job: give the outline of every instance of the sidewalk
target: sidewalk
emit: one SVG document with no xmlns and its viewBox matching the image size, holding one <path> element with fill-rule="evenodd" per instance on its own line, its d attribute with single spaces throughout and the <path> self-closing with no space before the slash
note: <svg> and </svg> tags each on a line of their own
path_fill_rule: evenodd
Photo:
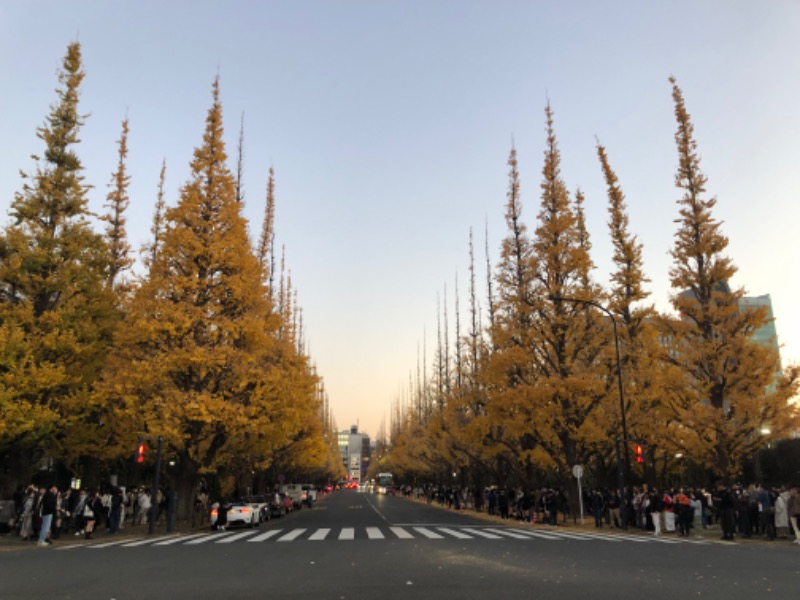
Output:
<svg viewBox="0 0 800 600">
<path fill-rule="evenodd" d="M 613 527 L 604 523 L 602 528 L 595 527 L 593 516 L 584 515 L 583 523 L 579 517 L 575 522 L 569 521 L 565 522 L 561 521 L 555 526 L 538 522 L 532 524 L 512 517 L 503 520 L 499 515 L 490 515 L 484 511 L 477 511 L 472 507 L 460 510 L 450 509 L 434 500 L 428 505 L 444 511 L 462 514 L 471 517 L 480 519 L 492 524 L 530 528 L 543 531 L 555 528 L 559 530 L 599 534 L 623 535 L 631 535 L 645 538 L 654 536 L 654 532 L 632 527 L 625 529 Z M 705 529 L 693 529 L 688 537 L 680 538 L 677 531 L 667 532 L 662 527 L 661 538 L 709 543 L 730 544 L 762 544 L 791 545 L 795 538 L 792 533 L 786 538 L 777 538 L 771 542 L 763 536 L 755 535 L 747 539 L 737 535 L 734 541 L 722 540 L 722 532 L 719 525 L 713 524 Z M 428 504 L 426 498 L 404 497 L 411 501 Z"/>
<path fill-rule="evenodd" d="M 84 545 L 108 542 L 114 540 L 130 540 L 147 538 L 149 529 L 148 524 L 133 525 L 126 522 L 121 527 L 119 532 L 113 535 L 109 533 L 104 525 L 93 532 L 92 539 L 88 540 L 82 535 L 76 536 L 72 530 L 68 532 L 62 532 L 57 539 L 53 539 L 48 548 L 38 546 L 37 541 L 24 541 L 18 536 L 16 531 L 0 535 L 0 552 L 4 551 L 25 549 L 44 550 L 66 546 Z M 198 525 L 193 529 L 189 522 L 180 522 L 176 524 L 176 530 L 172 532 L 167 532 L 166 522 L 162 519 L 155 527 L 153 536 L 162 536 L 169 533 L 177 535 L 190 533 L 208 527 L 205 523 Z"/>
</svg>

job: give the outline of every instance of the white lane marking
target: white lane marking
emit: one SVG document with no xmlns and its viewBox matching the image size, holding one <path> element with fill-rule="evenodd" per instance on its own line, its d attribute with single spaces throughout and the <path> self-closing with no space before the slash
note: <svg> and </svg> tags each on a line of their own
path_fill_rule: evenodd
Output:
<svg viewBox="0 0 800 600">
<path fill-rule="evenodd" d="M 367 535 L 369 539 L 384 539 L 385 537 L 384 535 L 378 527 L 367 527 Z"/>
<path fill-rule="evenodd" d="M 519 534 L 509 530 L 503 529 L 490 529 L 491 532 L 499 535 L 513 538 L 518 539 L 530 539 L 530 536 L 526 535 Z"/>
<path fill-rule="evenodd" d="M 439 527 L 438 530 L 442 532 L 452 536 L 458 539 L 473 539 L 473 537 L 463 532 L 448 528 Z"/>
<path fill-rule="evenodd" d="M 224 538 L 217 541 L 214 543 L 231 543 L 240 539 L 254 535 L 256 532 L 252 531 L 248 531 Z"/>
<path fill-rule="evenodd" d="M 325 539 L 332 529 L 328 528 L 320 528 L 312 534 L 309 538 L 309 540 L 317 541 Z"/>
<path fill-rule="evenodd" d="M 231 534 L 224 532 L 220 533 L 206 535 L 186 542 L 186 545 L 196 545 L 221 538 Z"/>
<path fill-rule="evenodd" d="M 100 544 L 91 545 L 89 548 L 97 549 L 100 548 L 105 548 L 113 546 L 118 546 L 131 540 L 118 540 L 116 541 L 108 542 Z"/>
<path fill-rule="evenodd" d="M 398 539 L 413 539 L 414 536 L 401 527 L 390 527 L 390 530 L 396 535 Z"/>
<path fill-rule="evenodd" d="M 638 536 L 631 535 L 613 534 L 606 534 L 604 535 L 598 535 L 596 539 L 616 539 L 628 541 L 632 541 L 642 543 L 647 543 L 653 541 L 666 541 L 666 543 L 675 543 L 675 540 L 663 540 L 660 538 L 652 537 L 654 538 L 646 538 Z"/>
<path fill-rule="evenodd" d="M 536 538 L 545 539 L 556 540 L 560 540 L 565 539 L 557 535 L 559 534 L 550 533 L 546 533 L 538 531 L 528 530 L 514 529 L 509 530 L 511 531 Z"/>
<path fill-rule="evenodd" d="M 562 538 L 581 541 L 587 541 L 597 539 L 604 539 L 600 536 L 594 537 L 583 534 L 579 534 L 571 532 L 563 532 L 559 531 L 557 532 L 552 532 L 551 535 L 555 535 Z M 614 539 L 615 540 L 610 540 L 616 542 L 622 541 Z"/>
<path fill-rule="evenodd" d="M 468 531 L 472 534 L 488 539 L 502 539 L 502 536 L 497 535 L 489 532 L 478 529 L 471 529 Z"/>
<path fill-rule="evenodd" d="M 205 534 L 195 534 L 187 536 L 178 536 L 173 538 L 158 542 L 153 545 L 157 546 L 170 545 L 179 543 L 184 542 L 188 542 L 189 540 L 198 538 L 207 535 Z"/>
<path fill-rule="evenodd" d="M 122 544 L 121 547 L 136 547 L 141 546 L 152 543 L 156 540 L 170 539 L 175 536 L 169 536 L 169 538 L 157 538 L 153 539 L 147 538 L 136 541 L 132 541 L 129 543 Z"/>
<path fill-rule="evenodd" d="M 414 530 L 420 533 L 424 536 L 429 539 L 444 539 L 442 536 L 424 527 L 414 527 Z"/>
<path fill-rule="evenodd" d="M 355 528 L 343 528 L 340 533 L 338 540 L 354 540 L 355 536 Z"/>
<path fill-rule="evenodd" d="M 298 528 L 288 533 L 277 540 L 279 542 L 293 541 L 294 540 L 305 532 L 307 530 L 304 528 Z"/>
<path fill-rule="evenodd" d="M 283 530 L 280 529 L 275 529 L 256 536 L 247 540 L 247 542 L 260 542 L 268 539 L 278 534 Z"/>
</svg>

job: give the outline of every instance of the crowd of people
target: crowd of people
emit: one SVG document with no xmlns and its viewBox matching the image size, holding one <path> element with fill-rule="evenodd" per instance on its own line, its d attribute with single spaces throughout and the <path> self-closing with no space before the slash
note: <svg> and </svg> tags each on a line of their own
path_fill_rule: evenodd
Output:
<svg viewBox="0 0 800 600">
<path fill-rule="evenodd" d="M 92 490 L 72 489 L 61 491 L 54 485 L 49 487 L 31 485 L 18 489 L 14 496 L 15 514 L 14 529 L 22 540 L 35 542 L 40 546 L 46 546 L 65 534 L 92 540 L 93 533 L 104 526 L 109 534 L 117 534 L 123 527 L 125 522 L 138 525 L 146 522 L 151 517 L 157 519 L 161 511 L 152 509 L 151 491 L 145 488 L 130 490 L 115 486 Z M 163 494 L 158 492 L 159 505 L 163 504 Z"/>
<path fill-rule="evenodd" d="M 583 513 L 594 520 L 595 527 L 636 528 L 656 535 L 675 534 L 679 537 L 687 537 L 717 524 L 722 532 L 722 539 L 763 537 L 768 540 L 789 539 L 800 546 L 800 486 L 773 488 L 755 484 L 727 486 L 720 483 L 709 490 L 702 488 L 675 488 L 661 489 L 644 485 L 627 488 L 624 503 L 618 491 L 599 487 L 587 491 L 583 496 Z M 568 497 L 564 490 L 557 488 L 544 488 L 527 491 L 517 488 L 422 487 L 400 487 L 400 493 L 429 503 L 436 502 L 447 508 L 462 510 L 467 507 L 506 519 L 553 525 L 575 520 L 578 515 L 572 514 Z"/>
<path fill-rule="evenodd" d="M 651 532 L 657 536 L 663 533 L 675 533 L 679 536 L 688 536 L 715 523 L 719 525 L 724 540 L 734 540 L 737 535 L 746 539 L 761 535 L 768 540 L 793 538 L 794 543 L 800 544 L 800 488 L 770 488 L 757 484 L 727 486 L 720 483 L 710 490 L 702 488 L 677 488 L 660 490 L 654 487 L 633 487 L 627 499 L 628 513 L 627 525 Z M 587 502 L 590 513 L 594 518 L 596 527 L 601 527 L 605 524 L 621 527 L 619 494 L 614 491 L 593 489 Z"/>
</svg>

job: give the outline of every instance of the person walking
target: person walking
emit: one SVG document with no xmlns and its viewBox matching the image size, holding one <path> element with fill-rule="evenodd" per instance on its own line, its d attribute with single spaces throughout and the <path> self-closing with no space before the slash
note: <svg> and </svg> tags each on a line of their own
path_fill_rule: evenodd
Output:
<svg viewBox="0 0 800 600">
<path fill-rule="evenodd" d="M 790 491 L 789 499 L 787 503 L 787 511 L 790 517 L 790 524 L 794 531 L 795 539 L 792 543 L 800 545 L 800 487 L 793 487 Z"/>
<path fill-rule="evenodd" d="M 121 489 L 117 487 L 114 487 L 111 493 L 109 514 L 108 521 L 108 529 L 110 534 L 114 535 L 118 533 L 121 520 L 121 514 L 123 506 L 123 497 Z"/>
<path fill-rule="evenodd" d="M 57 511 L 57 499 L 58 489 L 54 484 L 51 488 L 47 489 L 42 497 L 41 506 L 41 511 L 42 521 L 38 539 L 38 546 L 46 546 L 52 543 L 50 539 L 50 531 L 54 517 Z"/>
<path fill-rule="evenodd" d="M 679 489 L 678 493 L 673 498 L 679 534 L 679 536 L 684 537 L 688 536 L 691 522 L 691 512 L 690 501 L 683 489 Z"/>
<path fill-rule="evenodd" d="M 650 494 L 650 503 L 649 507 L 651 515 L 651 519 L 654 527 L 654 536 L 660 536 L 662 531 L 661 524 L 661 514 L 663 511 L 663 498 L 657 488 L 653 488 Z"/>
<path fill-rule="evenodd" d="M 86 502 L 83 513 L 84 519 L 84 525 L 85 539 L 89 540 L 93 538 L 93 532 L 97 523 L 99 522 L 104 511 L 102 499 L 99 491 L 95 490 L 89 497 Z"/>
<path fill-rule="evenodd" d="M 595 528 L 602 528 L 603 513 L 605 508 L 605 504 L 603 496 L 599 489 L 597 487 L 591 491 L 590 505 L 593 516 L 595 520 Z"/>
<path fill-rule="evenodd" d="M 32 541 L 34 536 L 33 523 L 33 517 L 37 491 L 34 486 L 30 486 L 26 489 L 23 502 L 22 503 L 22 518 L 20 534 L 23 541 Z"/>
<path fill-rule="evenodd" d="M 85 521 L 84 512 L 89 498 L 86 490 L 82 488 L 79 492 L 78 497 L 72 512 L 74 533 L 75 536 L 85 535 Z"/>
<path fill-rule="evenodd" d="M 716 489 L 712 497 L 714 506 L 717 508 L 719 519 L 723 534 L 722 540 L 734 541 L 734 498 L 730 489 L 722 482 L 718 482 Z"/>
<path fill-rule="evenodd" d="M 780 489 L 775 497 L 774 506 L 774 519 L 776 535 L 782 539 L 786 539 L 790 531 L 790 523 L 788 509 L 789 489 Z"/>
<path fill-rule="evenodd" d="M 227 524 L 227 515 L 229 508 L 229 506 L 227 502 L 223 500 L 220 500 L 217 507 L 217 519 L 215 525 L 216 529 L 220 530 L 225 531 Z"/>
<path fill-rule="evenodd" d="M 759 485 L 757 489 L 756 497 L 759 507 L 759 519 L 760 531 L 767 536 L 768 541 L 772 541 L 776 538 L 775 531 L 774 509 L 773 500 L 771 494 L 763 485 Z"/>
</svg>

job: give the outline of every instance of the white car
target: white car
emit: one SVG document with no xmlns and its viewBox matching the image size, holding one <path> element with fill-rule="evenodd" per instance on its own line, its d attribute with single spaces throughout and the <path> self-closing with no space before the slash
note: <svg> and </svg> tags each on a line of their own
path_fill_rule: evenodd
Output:
<svg viewBox="0 0 800 600">
<path fill-rule="evenodd" d="M 225 527 L 231 527 L 241 525 L 250 528 L 260 525 L 260 518 L 259 511 L 254 509 L 252 505 L 244 501 L 231 501 L 224 503 L 228 508 Z M 219 503 L 213 503 L 210 518 L 211 527 L 217 529 Z"/>
<path fill-rule="evenodd" d="M 245 498 L 245 501 L 251 505 L 254 510 L 258 513 L 258 518 L 259 522 L 264 522 L 271 519 L 271 513 L 268 499 L 266 496 L 259 495 L 255 496 L 250 496 Z"/>
</svg>

